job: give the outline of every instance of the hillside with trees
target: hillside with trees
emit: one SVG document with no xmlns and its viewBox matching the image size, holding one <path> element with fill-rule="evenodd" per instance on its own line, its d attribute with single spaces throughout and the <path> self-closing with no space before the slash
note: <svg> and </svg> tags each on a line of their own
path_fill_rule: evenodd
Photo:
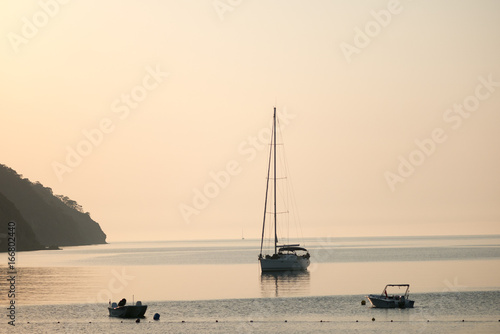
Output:
<svg viewBox="0 0 500 334">
<path fill-rule="evenodd" d="M 32 182 L 7 166 L 0 164 L 0 217 L 4 231 L 0 231 L 0 247 L 4 248 L 5 237 L 8 221 L 16 221 L 17 226 L 16 231 L 19 241 L 17 246 L 21 247 L 26 242 L 26 250 L 57 246 L 69 246 L 99 244 L 106 243 L 106 236 L 97 222 L 93 220 L 88 212 L 84 212 L 83 208 L 75 201 L 63 195 L 55 195 L 51 188 L 45 187 L 40 182 Z"/>
</svg>

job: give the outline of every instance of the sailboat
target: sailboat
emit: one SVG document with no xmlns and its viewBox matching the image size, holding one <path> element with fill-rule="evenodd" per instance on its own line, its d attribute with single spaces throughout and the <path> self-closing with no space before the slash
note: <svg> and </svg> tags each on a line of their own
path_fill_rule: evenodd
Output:
<svg viewBox="0 0 500 334">
<path fill-rule="evenodd" d="M 276 141 L 277 125 L 277 121 L 276 108 L 274 108 L 273 120 L 269 158 L 267 177 L 265 202 L 260 253 L 258 257 L 261 267 L 262 272 L 277 271 L 287 271 L 306 270 L 310 263 L 310 255 L 306 248 L 300 246 L 300 244 L 280 244 L 278 239 L 277 184 L 278 175 L 277 174 L 277 145 Z M 266 227 L 266 223 L 272 225 L 272 229 L 274 233 L 274 245 L 272 254 L 263 254 L 264 236 Z M 269 196 L 273 196 L 273 201 L 272 222 L 266 222 L 268 201 Z M 269 183 L 273 179 L 273 190 L 270 195 Z M 271 162 L 273 162 L 273 170 L 271 178 Z"/>
</svg>

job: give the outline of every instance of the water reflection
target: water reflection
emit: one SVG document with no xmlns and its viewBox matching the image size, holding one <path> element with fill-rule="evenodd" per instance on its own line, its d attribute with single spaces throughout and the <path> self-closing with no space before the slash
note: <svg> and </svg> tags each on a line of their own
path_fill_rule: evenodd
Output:
<svg viewBox="0 0 500 334">
<path fill-rule="evenodd" d="M 287 297 L 308 295 L 310 287 L 310 273 L 307 271 L 287 271 L 283 272 L 263 272 L 261 275 L 261 293 L 262 297 Z"/>
<path fill-rule="evenodd" d="M 15 300 L 23 305 L 38 304 L 48 304 L 90 302 L 90 297 L 96 296 L 101 289 L 105 288 L 106 276 L 106 271 L 99 267 L 56 267 L 52 268 L 48 267 L 20 267 L 15 274 L 9 273 L 6 267 L 0 267 L 0 274 L 2 278 L 11 275 L 15 275 Z M 0 291 L 4 291 L 7 296 L 8 285 L 9 281 L 1 279 L 0 282 Z"/>
</svg>

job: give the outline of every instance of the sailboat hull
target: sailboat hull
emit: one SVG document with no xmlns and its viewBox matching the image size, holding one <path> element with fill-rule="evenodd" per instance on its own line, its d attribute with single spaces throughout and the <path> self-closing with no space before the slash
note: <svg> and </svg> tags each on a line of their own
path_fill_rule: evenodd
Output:
<svg viewBox="0 0 500 334">
<path fill-rule="evenodd" d="M 309 252 L 298 244 L 278 245 L 277 220 L 277 181 L 278 177 L 277 170 L 277 152 L 276 148 L 277 144 L 277 134 L 278 129 L 276 125 L 276 108 L 274 108 L 272 137 L 271 142 L 271 148 L 269 154 L 269 161 L 267 175 L 266 194 L 264 208 L 264 216 L 262 228 L 262 235 L 260 252 L 259 257 L 262 272 L 281 271 L 302 271 L 306 270 L 310 263 L 310 256 Z M 273 180 L 273 190 L 272 194 L 274 206 L 273 210 L 274 244 L 274 255 L 263 255 L 263 245 L 265 233 L 266 221 L 266 216 L 269 212 L 267 211 L 268 199 L 271 204 L 269 195 L 271 192 L 269 188 L 271 178 Z M 271 162 L 273 162 L 273 175 L 271 176 Z M 288 212 L 286 209 L 283 213 Z M 302 255 L 303 251 L 306 254 Z"/>
<path fill-rule="evenodd" d="M 260 259 L 261 269 L 263 272 L 272 271 L 295 271 L 306 270 L 310 263 L 309 258 L 292 254 L 288 255 L 281 255 L 278 257 L 264 258 Z"/>
</svg>

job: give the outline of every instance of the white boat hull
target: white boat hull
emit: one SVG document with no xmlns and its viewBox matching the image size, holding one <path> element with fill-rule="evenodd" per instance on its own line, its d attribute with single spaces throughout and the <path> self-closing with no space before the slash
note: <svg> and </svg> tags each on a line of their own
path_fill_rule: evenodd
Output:
<svg viewBox="0 0 500 334">
<path fill-rule="evenodd" d="M 383 297 L 379 295 L 371 295 L 367 296 L 368 301 L 369 300 L 373 307 L 380 308 L 413 308 L 414 304 L 414 301 L 412 300 L 407 299 L 403 298 L 401 299 L 388 297 Z"/>
<path fill-rule="evenodd" d="M 260 259 L 261 269 L 263 271 L 295 271 L 306 270 L 310 263 L 309 258 L 292 254 L 282 254 L 276 257 L 266 258 Z"/>
</svg>

